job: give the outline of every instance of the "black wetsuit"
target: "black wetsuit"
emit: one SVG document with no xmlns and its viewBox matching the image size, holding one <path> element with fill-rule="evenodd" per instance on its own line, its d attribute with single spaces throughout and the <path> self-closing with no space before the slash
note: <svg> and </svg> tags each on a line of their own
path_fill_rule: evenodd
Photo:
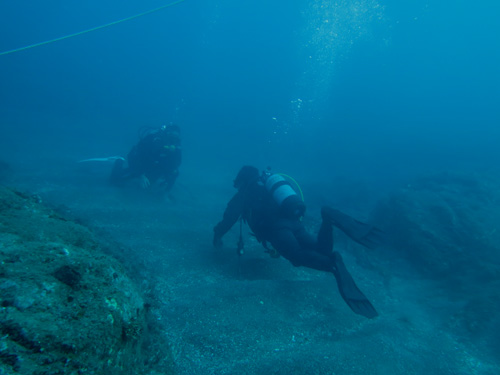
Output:
<svg viewBox="0 0 500 375">
<path fill-rule="evenodd" d="M 359 242 L 369 245 L 373 243 L 365 241 L 376 229 L 328 207 L 322 207 L 322 214 L 323 220 L 316 239 L 307 232 L 298 215 L 292 216 L 284 212 L 273 199 L 271 195 L 261 183 L 256 181 L 241 188 L 228 203 L 222 220 L 214 228 L 214 244 L 217 248 L 222 244 L 221 239 L 237 221 L 241 217 L 245 220 L 260 242 L 265 246 L 268 241 L 281 256 L 287 259 L 295 266 L 302 266 L 332 273 L 336 278 L 339 291 L 343 299 L 354 312 L 369 318 L 375 318 L 378 313 L 367 298 L 358 288 L 343 262 L 340 253 L 333 251 L 333 225 L 337 226 Z"/>
<path fill-rule="evenodd" d="M 174 184 L 178 174 L 178 169 L 182 161 L 182 153 L 179 138 L 171 137 L 161 132 L 156 132 L 146 136 L 140 140 L 138 144 L 132 148 L 127 157 L 128 161 L 128 168 L 122 168 L 123 161 L 118 159 L 115 165 L 111 177 L 111 182 L 115 184 L 119 184 L 131 179 L 136 178 L 143 175 L 153 184 L 160 180 L 165 187 L 169 191 Z"/>
<path fill-rule="evenodd" d="M 333 256 L 333 229 L 331 223 L 324 219 L 316 239 L 307 232 L 299 217 L 289 217 L 282 213 L 277 205 L 261 183 L 255 182 L 237 192 L 229 202 L 224 213 L 223 220 L 216 225 L 214 229 L 215 238 L 221 238 L 237 221 L 241 217 L 247 222 L 250 228 L 260 242 L 264 244 L 268 241 L 276 251 L 295 266 L 303 266 L 322 271 L 333 272 L 335 267 L 335 260 Z"/>
</svg>

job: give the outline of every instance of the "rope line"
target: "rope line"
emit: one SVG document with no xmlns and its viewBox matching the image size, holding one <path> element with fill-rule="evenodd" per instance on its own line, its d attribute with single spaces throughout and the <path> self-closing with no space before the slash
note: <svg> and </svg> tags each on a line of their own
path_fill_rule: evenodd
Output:
<svg viewBox="0 0 500 375">
<path fill-rule="evenodd" d="M 117 24 L 135 19 L 161 10 L 178 4 L 183 2 L 186 0 L 178 0 L 171 3 L 161 6 L 157 8 L 140 13 L 126 18 L 115 21 L 99 26 L 71 34 L 49 40 L 6 51 L 0 52 L 0 56 L 2 56 L 29 49 L 45 45 L 74 37 L 91 32 L 106 28 Z"/>
</svg>

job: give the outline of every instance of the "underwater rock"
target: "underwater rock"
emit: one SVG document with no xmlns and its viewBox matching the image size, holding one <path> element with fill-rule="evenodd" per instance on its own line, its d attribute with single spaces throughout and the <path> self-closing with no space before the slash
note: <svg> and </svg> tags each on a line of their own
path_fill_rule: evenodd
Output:
<svg viewBox="0 0 500 375">
<path fill-rule="evenodd" d="M 497 279 L 500 274 L 500 233 L 497 229 L 500 218 L 500 182 L 491 178 L 449 173 L 444 173 L 421 178 L 405 188 L 396 192 L 379 204 L 374 214 L 375 221 L 387 231 L 392 241 L 392 248 L 397 256 L 409 258 L 415 266 L 428 276 L 449 278 L 454 276 L 461 280 L 472 272 L 480 272 L 483 278 Z"/>
<path fill-rule="evenodd" d="M 422 178 L 391 196 L 379 205 L 375 213 L 375 220 L 388 232 L 392 242 L 391 248 L 386 250 L 390 257 L 405 257 L 424 275 L 435 280 L 462 307 L 454 309 L 452 318 L 446 317 L 447 324 L 462 337 L 472 337 L 474 341 L 496 357 L 500 356 L 500 317 L 496 312 L 500 310 L 500 299 L 498 292 L 500 284 L 500 182 L 493 176 L 484 176 L 444 173 L 438 175 Z"/>
<path fill-rule="evenodd" d="M 14 373 L 23 374 L 129 374 L 172 373 L 172 362 L 168 344 L 163 341 L 162 360 L 152 363 L 147 343 L 153 342 L 149 329 L 147 313 L 142 295 L 123 267 L 117 260 L 102 252 L 102 245 L 88 228 L 62 218 L 41 204 L 37 199 L 0 186 L 0 288 L 0 374 Z M 159 345 L 156 340 L 156 354 Z"/>
<path fill-rule="evenodd" d="M 82 278 L 82 276 L 73 266 L 69 265 L 64 265 L 57 269 L 54 273 L 54 277 L 65 284 L 69 286 L 73 289 L 77 288 Z"/>
</svg>

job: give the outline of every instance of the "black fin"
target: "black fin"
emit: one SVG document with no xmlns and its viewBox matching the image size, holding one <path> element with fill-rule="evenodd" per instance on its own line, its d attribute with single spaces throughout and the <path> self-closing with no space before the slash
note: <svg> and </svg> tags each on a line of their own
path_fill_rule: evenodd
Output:
<svg viewBox="0 0 500 375">
<path fill-rule="evenodd" d="M 370 302 L 357 286 L 347 269 L 340 254 L 338 252 L 334 252 L 335 266 L 334 274 L 337 281 L 338 288 L 341 295 L 344 300 L 351 309 L 355 313 L 370 319 L 377 317 L 378 313 Z"/>
<path fill-rule="evenodd" d="M 334 226 L 340 229 L 353 240 L 370 249 L 374 249 L 383 245 L 387 242 L 385 232 L 371 225 L 359 221 L 335 209 L 328 207 L 323 207 L 322 212 L 323 218 L 329 219 Z"/>
</svg>

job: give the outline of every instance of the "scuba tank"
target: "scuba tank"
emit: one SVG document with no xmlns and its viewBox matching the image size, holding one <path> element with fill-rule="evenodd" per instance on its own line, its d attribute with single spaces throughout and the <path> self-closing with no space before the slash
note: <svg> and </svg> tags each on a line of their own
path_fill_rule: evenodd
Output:
<svg viewBox="0 0 500 375">
<path fill-rule="evenodd" d="M 304 215 L 306 207 L 302 200 L 284 177 L 279 174 L 272 174 L 268 169 L 262 173 L 262 180 L 267 192 L 271 195 L 273 200 L 277 205 L 282 213 L 286 216 L 292 218 L 298 218 Z"/>
</svg>

